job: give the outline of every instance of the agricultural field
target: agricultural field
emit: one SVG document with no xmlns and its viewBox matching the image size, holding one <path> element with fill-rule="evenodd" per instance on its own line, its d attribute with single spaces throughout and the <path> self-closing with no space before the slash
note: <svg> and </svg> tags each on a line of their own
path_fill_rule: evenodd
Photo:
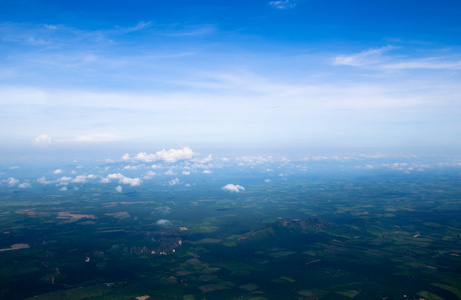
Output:
<svg viewBox="0 0 461 300">
<path fill-rule="evenodd" d="M 0 207 L 0 296 L 4 299 L 461 299 L 461 185 L 459 172 L 405 174 L 401 173 L 350 173 L 339 176 L 291 171 L 283 179 L 263 180 L 266 175 L 253 168 L 233 172 L 222 170 L 213 177 L 190 179 L 194 187 L 166 186 L 152 183 L 123 192 L 114 192 L 112 188 L 94 182 L 59 194 L 48 185 L 19 190 L 2 190 Z M 245 183 L 245 189 L 232 193 L 219 188 L 237 180 Z"/>
</svg>

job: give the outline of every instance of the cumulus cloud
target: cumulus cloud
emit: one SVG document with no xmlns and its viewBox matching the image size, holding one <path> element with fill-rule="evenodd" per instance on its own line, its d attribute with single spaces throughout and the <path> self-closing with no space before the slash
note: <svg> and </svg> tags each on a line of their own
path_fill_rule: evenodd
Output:
<svg viewBox="0 0 461 300">
<path fill-rule="evenodd" d="M 141 167 L 143 166 L 141 165 L 127 165 L 129 166 L 125 166 L 124 169 L 129 170 L 136 170 Z"/>
<path fill-rule="evenodd" d="M 264 156 L 260 155 L 258 156 L 243 156 L 239 158 L 236 159 L 239 161 L 239 166 L 250 165 L 257 165 L 272 162 L 274 161 L 274 158 L 271 156 Z"/>
<path fill-rule="evenodd" d="M 264 182 L 269 183 L 271 182 L 271 179 L 265 179 Z"/>
<path fill-rule="evenodd" d="M 60 174 L 64 172 L 60 169 L 55 169 L 57 170 L 53 171 L 53 174 Z"/>
<path fill-rule="evenodd" d="M 116 173 L 112 174 L 107 175 L 107 177 L 106 178 L 110 180 L 113 179 L 119 179 L 119 180 L 124 178 L 125 176 L 120 173 Z"/>
<path fill-rule="evenodd" d="M 37 183 L 38 182 L 42 184 L 49 184 L 53 182 L 51 181 L 47 181 L 45 177 L 44 176 L 42 177 L 37 179 Z"/>
<path fill-rule="evenodd" d="M 144 179 L 151 179 L 154 175 L 155 177 L 156 173 L 152 171 L 148 171 L 144 177 Z"/>
<path fill-rule="evenodd" d="M 60 185 L 68 185 L 69 183 L 72 179 L 73 178 L 66 176 L 64 176 L 56 180 L 57 184 Z"/>
<path fill-rule="evenodd" d="M 237 192 L 235 193 L 242 191 L 246 190 L 245 189 L 243 186 L 231 184 L 228 184 L 221 188 L 224 190 L 226 190 L 230 192 Z"/>
<path fill-rule="evenodd" d="M 180 180 L 177 178 L 174 179 L 169 181 L 168 184 L 171 186 L 179 184 Z"/>
<path fill-rule="evenodd" d="M 53 139 L 49 136 L 45 134 L 43 135 L 38 136 L 33 140 L 32 144 L 39 145 L 48 145 L 52 143 L 53 141 Z"/>
<path fill-rule="evenodd" d="M 167 175 L 176 175 L 176 173 L 171 170 L 169 170 L 163 174 Z"/>
<path fill-rule="evenodd" d="M 22 183 L 17 186 L 20 188 L 29 188 L 32 186 L 28 183 Z"/>
<path fill-rule="evenodd" d="M 19 183 L 19 180 L 12 177 L 9 177 L 7 180 L 8 185 L 11 187 L 12 187 Z"/>
<path fill-rule="evenodd" d="M 143 181 L 139 178 L 133 178 L 127 177 L 120 173 L 113 173 L 115 174 L 110 174 L 106 176 L 107 177 L 101 179 L 101 183 L 108 183 L 112 180 L 119 180 L 119 183 L 124 184 L 128 184 L 132 186 L 139 186 L 142 182 Z"/>
<path fill-rule="evenodd" d="M 120 193 L 122 192 L 122 188 L 120 185 L 116 187 L 115 190 Z"/>
<path fill-rule="evenodd" d="M 202 164 L 211 162 L 213 159 L 213 154 L 211 154 L 206 157 L 207 158 L 201 159 L 195 159 L 192 161 L 199 163 L 201 163 Z"/>
<path fill-rule="evenodd" d="M 65 186 L 59 189 L 61 191 L 66 191 L 69 189 Z"/>
<path fill-rule="evenodd" d="M 146 162 L 161 161 L 169 163 L 173 163 L 182 160 L 191 159 L 198 154 L 194 153 L 191 148 L 185 147 L 181 149 L 173 149 L 157 151 L 155 154 L 148 154 L 145 152 L 138 153 L 135 157 L 130 157 L 130 155 L 126 154 L 122 156 L 122 160 L 127 161 L 137 161 Z"/>
<path fill-rule="evenodd" d="M 139 186 L 141 183 L 142 182 L 140 178 L 135 178 L 123 177 L 118 183 L 127 184 L 131 186 Z"/>
<path fill-rule="evenodd" d="M 182 174 L 185 175 L 190 175 L 190 171 L 183 171 Z"/>
<path fill-rule="evenodd" d="M 161 219 L 156 222 L 157 225 L 166 226 L 170 226 L 171 224 L 172 223 L 168 220 L 164 219 Z"/>
<path fill-rule="evenodd" d="M 210 170 L 205 170 L 204 169 L 203 174 L 210 174 L 213 172 Z"/>
<path fill-rule="evenodd" d="M 79 175 L 75 177 L 72 181 L 74 183 L 85 183 L 87 180 L 87 176 L 83 175 Z"/>
</svg>

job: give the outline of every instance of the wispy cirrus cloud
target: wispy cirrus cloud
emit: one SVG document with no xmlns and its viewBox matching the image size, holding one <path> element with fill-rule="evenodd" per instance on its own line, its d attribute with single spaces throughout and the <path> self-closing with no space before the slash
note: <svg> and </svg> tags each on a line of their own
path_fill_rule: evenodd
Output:
<svg viewBox="0 0 461 300">
<path fill-rule="evenodd" d="M 106 143 L 110 142 L 119 141 L 123 139 L 117 135 L 107 134 L 96 134 L 82 135 L 72 138 L 60 138 L 54 139 L 48 135 L 44 134 L 36 137 L 32 142 L 32 144 L 37 145 L 49 145 L 54 143 L 59 144 L 65 144 L 86 143 L 84 144 L 93 143 Z"/>
<path fill-rule="evenodd" d="M 203 25 L 194 26 L 190 28 L 180 28 L 168 29 L 164 29 L 156 33 L 163 36 L 178 37 L 191 37 L 208 35 L 213 34 L 217 32 L 217 27 L 214 25 L 205 25 L 207 24 Z"/>
<path fill-rule="evenodd" d="M 427 57 L 416 59 L 406 56 L 400 56 L 385 55 L 385 54 L 394 50 L 399 49 L 400 48 L 388 45 L 383 47 L 367 49 L 362 51 L 359 53 L 346 55 L 342 54 L 333 58 L 332 64 L 335 66 L 346 66 L 370 68 L 385 70 L 404 70 L 419 69 L 442 70 L 461 70 L 461 60 L 454 58 L 453 60 L 446 57 Z"/>
<path fill-rule="evenodd" d="M 269 4 L 271 6 L 278 9 L 286 9 L 295 7 L 299 2 L 300 1 L 292 0 L 280 0 L 276 1 L 270 1 Z"/>
<path fill-rule="evenodd" d="M 345 55 L 339 55 L 333 58 L 333 65 L 342 65 L 358 67 L 369 66 L 378 64 L 382 63 L 383 59 L 382 55 L 387 52 L 397 48 L 389 45 L 388 46 L 377 48 L 368 49 L 355 54 Z"/>
<path fill-rule="evenodd" d="M 382 65 L 382 68 L 387 69 L 395 70 L 412 69 L 420 69 L 443 70 L 461 70 L 461 60 L 457 60 L 449 61 L 443 58 L 427 58 L 420 60 L 415 60 L 386 64 Z"/>
<path fill-rule="evenodd" d="M 117 26 L 115 27 L 123 33 L 127 33 L 142 30 L 151 27 L 153 24 L 152 20 L 147 22 L 141 21 L 135 26 L 131 27 L 125 27 Z"/>
<path fill-rule="evenodd" d="M 122 139 L 121 138 L 115 135 L 107 134 L 91 134 L 89 135 L 81 135 L 71 139 L 67 139 L 57 140 L 57 142 L 80 143 L 103 143 L 110 142 L 119 141 Z"/>
</svg>

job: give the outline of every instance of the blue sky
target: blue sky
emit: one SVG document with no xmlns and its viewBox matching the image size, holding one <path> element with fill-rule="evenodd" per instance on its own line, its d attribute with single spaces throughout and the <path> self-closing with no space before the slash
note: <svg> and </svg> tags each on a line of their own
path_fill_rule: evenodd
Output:
<svg viewBox="0 0 461 300">
<path fill-rule="evenodd" d="M 461 2 L 454 1 L 183 1 L 20 1 L 1 1 L 0 18 L 0 127 L 0 146 L 13 156 L 17 149 L 39 152 L 64 149 L 139 151 L 172 147 L 249 147 L 297 149 L 351 147 L 410 149 L 420 148 L 432 151 L 460 151 L 461 140 Z"/>
</svg>

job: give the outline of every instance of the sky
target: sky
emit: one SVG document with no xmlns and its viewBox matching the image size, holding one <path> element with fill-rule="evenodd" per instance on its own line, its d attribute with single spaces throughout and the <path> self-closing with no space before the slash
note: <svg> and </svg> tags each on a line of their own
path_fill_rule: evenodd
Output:
<svg viewBox="0 0 461 300">
<path fill-rule="evenodd" d="M 146 152 L 151 153 L 168 148 L 217 149 L 226 150 L 251 148 L 297 150 L 332 148 L 419 149 L 435 152 L 461 151 L 461 3 L 457 1 L 365 1 L 351 0 L 219 1 L 67 1 L 2 0 L 0 8 L 0 155 L 10 158 L 53 156 L 64 151 L 130 153 Z"/>
</svg>

